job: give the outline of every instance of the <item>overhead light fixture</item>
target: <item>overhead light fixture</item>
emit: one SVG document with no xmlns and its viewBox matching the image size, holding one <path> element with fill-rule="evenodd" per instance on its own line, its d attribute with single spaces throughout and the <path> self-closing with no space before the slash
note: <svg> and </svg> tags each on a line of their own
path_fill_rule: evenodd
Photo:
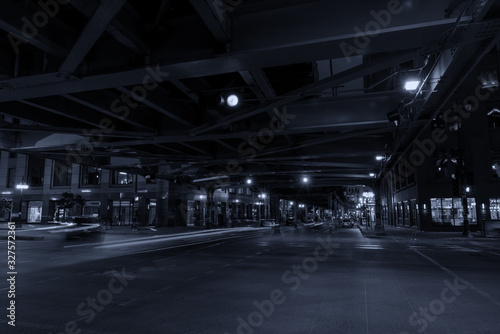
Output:
<svg viewBox="0 0 500 334">
<path fill-rule="evenodd" d="M 374 177 L 377 175 L 374 173 L 370 173 L 370 175 L 369 173 L 370 177 Z"/>
<path fill-rule="evenodd" d="M 246 182 L 248 184 L 252 184 L 252 180 L 251 179 L 247 179 Z"/>
<path fill-rule="evenodd" d="M 91 190 L 89 189 L 82 189 L 81 192 L 84 193 L 91 193 Z"/>
<path fill-rule="evenodd" d="M 404 86 L 405 90 L 409 91 L 413 91 L 417 89 L 418 88 L 420 84 L 420 80 L 407 80 Z"/>
<path fill-rule="evenodd" d="M 226 101 L 227 106 L 232 107 L 230 108 L 236 107 L 239 103 L 239 97 L 235 94 L 231 94 L 227 96 Z"/>
<path fill-rule="evenodd" d="M 469 193 L 471 189 L 468 185 L 465 190 L 468 194 Z"/>
<path fill-rule="evenodd" d="M 16 189 L 25 190 L 29 188 L 30 187 L 26 184 L 17 184 L 16 187 Z"/>
<path fill-rule="evenodd" d="M 10 191 L 3 191 L 2 194 L 5 195 L 9 195 L 13 193 Z"/>
<path fill-rule="evenodd" d="M 307 177 L 305 177 L 302 179 L 303 183 L 307 183 L 309 181 Z"/>
<path fill-rule="evenodd" d="M 386 160 L 385 159 L 385 157 L 380 155 L 378 156 L 377 156 L 374 158 L 378 161 Z"/>
</svg>

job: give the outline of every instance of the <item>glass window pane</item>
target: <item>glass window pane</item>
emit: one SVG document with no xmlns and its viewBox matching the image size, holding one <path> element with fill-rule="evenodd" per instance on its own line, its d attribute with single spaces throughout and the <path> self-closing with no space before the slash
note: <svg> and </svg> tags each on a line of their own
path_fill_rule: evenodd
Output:
<svg viewBox="0 0 500 334">
<path fill-rule="evenodd" d="M 467 201 L 468 203 L 469 214 L 468 216 L 470 225 L 471 224 L 477 224 L 477 220 L 476 203 L 475 198 L 468 198 Z"/>
<path fill-rule="evenodd" d="M 462 202 L 461 198 L 453 198 L 453 215 L 455 226 L 463 226 L 463 209 Z"/>
<path fill-rule="evenodd" d="M 30 223 L 41 223 L 42 209 L 42 202 L 40 201 L 31 201 L 33 202 L 29 202 L 28 209 L 28 213 L 27 222 Z"/>
<path fill-rule="evenodd" d="M 452 218 L 453 220 L 452 211 L 452 199 L 450 198 L 443 198 L 442 201 L 442 216 L 443 224 L 450 225 L 452 224 Z"/>
<path fill-rule="evenodd" d="M 101 168 L 99 168 L 91 166 L 82 166 L 82 174 L 81 185 L 100 185 L 101 181 Z"/>
<path fill-rule="evenodd" d="M 499 199 L 494 198 L 490 198 L 490 211 L 491 219 L 494 220 L 500 220 L 500 208 Z"/>
<path fill-rule="evenodd" d="M 114 171 L 112 175 L 112 184 L 115 185 L 123 185 L 132 184 L 132 175 L 125 172 L 122 172 Z"/>
<path fill-rule="evenodd" d="M 431 198 L 431 211 L 432 223 L 435 224 L 442 224 L 442 212 L 441 199 L 433 198 Z"/>
<path fill-rule="evenodd" d="M 66 163 L 57 162 L 57 160 L 54 164 L 53 182 L 53 186 L 70 186 L 71 184 L 72 167 L 65 164 Z"/>
</svg>

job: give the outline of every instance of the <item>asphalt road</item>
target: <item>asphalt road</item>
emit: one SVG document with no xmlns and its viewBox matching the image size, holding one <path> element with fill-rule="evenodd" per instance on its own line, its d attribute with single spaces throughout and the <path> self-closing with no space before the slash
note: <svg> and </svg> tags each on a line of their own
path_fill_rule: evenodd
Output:
<svg viewBox="0 0 500 334">
<path fill-rule="evenodd" d="M 23 240 L 16 243 L 15 298 L 8 298 L 10 283 L 2 278 L 0 288 L 2 316 L 0 322 L 0 333 L 222 333 L 267 333 L 271 334 L 288 333 L 384 333 L 500 333 L 500 241 L 473 239 L 420 237 L 415 241 L 409 233 L 390 231 L 384 237 L 365 237 L 358 228 L 330 229 L 326 227 L 313 229 L 286 227 L 276 234 L 272 228 L 224 230 L 181 235 L 177 238 L 151 235 L 116 235 L 64 242 L 60 240 Z M 0 240 L 4 255 L 0 266 L 2 275 L 7 279 L 7 240 Z M 8 310 L 10 300 L 15 300 L 15 327 L 9 325 Z"/>
</svg>

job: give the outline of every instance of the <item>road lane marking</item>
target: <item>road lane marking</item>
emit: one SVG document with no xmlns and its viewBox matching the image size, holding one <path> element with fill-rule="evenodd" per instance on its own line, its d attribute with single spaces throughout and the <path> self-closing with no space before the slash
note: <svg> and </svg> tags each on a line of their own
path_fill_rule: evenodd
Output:
<svg viewBox="0 0 500 334">
<path fill-rule="evenodd" d="M 210 274 L 214 272 L 215 272 L 215 270 L 211 270 L 204 273 L 205 274 Z"/>
<path fill-rule="evenodd" d="M 426 259 L 430 262 L 437 266 L 442 270 L 453 276 L 456 279 L 469 287 L 477 293 L 486 298 L 498 306 L 500 306 L 500 302 L 486 292 L 482 290 L 466 280 L 460 277 L 452 271 L 428 256 L 417 250 L 413 249 L 413 251 L 420 255 L 422 257 Z"/>
<path fill-rule="evenodd" d="M 263 253 L 261 252 L 258 252 L 254 254 L 258 255 L 261 255 Z"/>
</svg>

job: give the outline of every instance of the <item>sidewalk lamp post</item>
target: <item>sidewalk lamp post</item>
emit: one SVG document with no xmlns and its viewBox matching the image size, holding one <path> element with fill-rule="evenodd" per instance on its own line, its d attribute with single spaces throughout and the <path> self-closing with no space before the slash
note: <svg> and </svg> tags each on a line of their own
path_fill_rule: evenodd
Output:
<svg viewBox="0 0 500 334">
<path fill-rule="evenodd" d="M 22 223 L 22 210 L 23 196 L 23 192 L 24 190 L 29 188 L 29 186 L 28 185 L 24 183 L 21 183 L 16 185 L 16 189 L 19 189 L 20 191 L 20 195 L 19 210 L 18 219 L 20 226 Z"/>
</svg>

